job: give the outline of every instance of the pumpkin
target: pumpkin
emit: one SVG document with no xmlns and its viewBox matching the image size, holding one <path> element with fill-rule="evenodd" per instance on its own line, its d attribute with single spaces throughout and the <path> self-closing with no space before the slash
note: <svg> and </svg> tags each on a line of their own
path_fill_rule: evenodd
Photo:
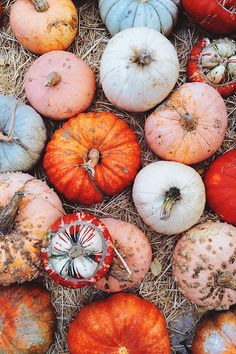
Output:
<svg viewBox="0 0 236 354">
<path fill-rule="evenodd" d="M 200 176 L 193 168 L 176 162 L 158 161 L 145 166 L 136 176 L 133 187 L 133 200 L 138 213 L 145 223 L 154 230 L 162 234 L 169 235 L 181 233 L 197 223 L 203 213 L 205 204 L 205 190 L 204 185 Z"/>
<path fill-rule="evenodd" d="M 141 0 L 136 1 L 130 0 L 121 0 L 117 1 L 103 0 L 99 0 L 99 6 L 101 18 L 106 25 L 109 31 L 112 36 L 124 29 L 132 27 L 145 27 L 152 28 L 162 33 L 163 35 L 168 36 L 172 31 L 177 21 L 178 13 L 180 5 L 180 0 Z"/>
<path fill-rule="evenodd" d="M 236 206 L 236 150 L 234 149 L 220 156 L 212 162 L 205 176 L 205 183 L 207 199 L 208 204 L 213 211 L 221 218 L 228 223 L 236 225 L 236 212 L 235 214 Z"/>
<path fill-rule="evenodd" d="M 205 38 L 200 40 L 192 50 L 190 54 L 190 58 L 188 62 L 188 67 L 187 71 L 189 80 L 195 82 L 204 82 L 212 86 L 224 97 L 228 97 L 236 91 L 236 42 L 228 39 L 218 39 L 211 42 L 208 38 Z"/>
<path fill-rule="evenodd" d="M 168 39 L 154 29 L 142 27 L 130 28 L 122 31 L 115 35 L 108 43 L 101 58 L 100 73 L 100 77 L 103 90 L 108 100 L 114 105 L 127 111 L 136 112 L 143 112 L 152 108 L 162 101 L 172 90 L 178 78 L 179 72 L 179 63 L 175 49 Z"/>
<path fill-rule="evenodd" d="M 90 112 L 83 113 L 71 119 L 55 132 L 50 142 L 48 143 L 44 160 L 44 167 L 49 179 L 54 185 L 66 198 L 72 202 L 78 202 L 82 204 L 89 205 L 100 202 L 107 196 L 111 196 L 120 192 L 126 188 L 134 179 L 140 164 L 140 147 L 134 133 L 123 120 L 119 119 L 115 114 L 106 112 Z"/>
<path fill-rule="evenodd" d="M 187 164 L 194 164 L 205 160 L 215 153 L 222 143 L 226 132 L 228 119 L 227 116 L 226 106 L 223 100 L 217 91 L 208 85 L 203 83 L 187 83 L 178 88 L 171 96 L 148 117 L 145 123 L 145 135 L 148 145 L 157 155 L 166 160 L 171 160 Z"/>
<path fill-rule="evenodd" d="M 45 354 L 53 342 L 55 324 L 56 320 L 50 298 L 50 293 L 40 286 L 32 283 L 30 284 L 18 285 L 14 285 L 3 288 L 0 291 L 0 301 L 1 305 L 0 316 L 1 327 L 0 340 L 0 345 L 1 353 L 14 354 Z"/>
<path fill-rule="evenodd" d="M 199 25 L 204 29 L 210 32 L 218 34 L 225 34 L 233 32 L 236 30 L 236 13 L 235 11 L 236 7 L 235 0 L 182 0 L 183 6 L 188 15 Z"/>
<path fill-rule="evenodd" d="M 236 329 L 236 308 L 234 305 L 232 308 L 226 311 L 219 311 L 221 312 L 214 311 L 208 312 L 200 321 L 197 326 L 196 333 L 192 343 L 192 348 L 193 354 L 232 354 L 236 352 L 236 341 L 235 337 Z"/>
<path fill-rule="evenodd" d="M 105 225 L 98 219 L 88 213 L 81 212 L 71 214 L 61 217 L 52 225 L 48 234 L 48 239 L 41 251 L 45 269 L 52 278 L 61 285 L 71 288 L 80 288 L 95 282 L 101 278 L 108 270 L 113 260 L 114 252 L 111 237 Z"/>
<path fill-rule="evenodd" d="M 141 298 L 133 294 L 125 293 L 119 293 L 102 300 L 94 302 L 83 307 L 70 325 L 67 337 L 70 353 L 75 354 L 95 354 L 108 353 L 133 354 L 137 353 L 154 354 L 171 354 L 168 333 L 164 317 L 159 309 L 149 301 Z"/>
<path fill-rule="evenodd" d="M 77 33 L 78 19 L 76 8 L 71 0 L 18 0 L 11 6 L 10 17 L 10 23 L 12 31 L 16 38 L 23 47 L 37 54 L 43 54 L 50 51 L 57 50 L 64 50 L 68 48 L 74 39 Z"/>
<path fill-rule="evenodd" d="M 180 290 L 189 300 L 198 305 L 210 308 L 226 308 L 231 305 L 236 303 L 236 229 L 234 226 L 224 223 L 210 221 L 198 225 L 187 231 L 178 242 L 175 248 L 173 256 L 173 276 Z"/>
<path fill-rule="evenodd" d="M 41 56 L 33 62 L 25 77 L 25 93 L 31 105 L 39 112 L 43 115 L 55 119 L 62 119 L 69 118 L 77 114 L 86 110 L 90 105 L 94 97 L 96 85 L 95 77 L 92 71 L 86 63 L 75 55 L 71 53 L 63 51 L 52 51 Z"/>
<path fill-rule="evenodd" d="M 26 171 L 32 168 L 38 160 L 46 142 L 46 129 L 43 121 L 39 114 L 31 107 L 17 100 L 12 96 L 8 96 L 0 95 L 0 172 L 17 171 L 19 170 Z"/>
<path fill-rule="evenodd" d="M 0 241 L 0 284 L 5 285 L 17 282 L 29 281 L 35 278 L 39 275 L 41 261 L 40 252 L 40 246 L 50 226 L 58 217 L 64 213 L 61 202 L 55 192 L 48 187 L 45 183 L 27 174 L 13 172 L 11 173 L 0 173 L 0 232 L 1 236 Z"/>
<path fill-rule="evenodd" d="M 109 231 L 115 246 L 115 257 L 110 268 L 103 278 L 95 283 L 95 288 L 108 292 L 117 292 L 132 287 L 143 279 L 150 268 L 152 257 L 152 251 L 148 239 L 143 232 L 134 225 L 124 221 L 111 218 L 103 218 L 101 220 L 105 225 Z"/>
</svg>

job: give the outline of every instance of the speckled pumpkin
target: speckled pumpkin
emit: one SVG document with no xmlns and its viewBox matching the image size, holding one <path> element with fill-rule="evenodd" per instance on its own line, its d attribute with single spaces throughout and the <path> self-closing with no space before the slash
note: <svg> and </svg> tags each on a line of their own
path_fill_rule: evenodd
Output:
<svg viewBox="0 0 236 354">
<path fill-rule="evenodd" d="M 42 241 L 46 236 L 47 231 L 51 224 L 60 216 L 64 213 L 62 205 L 56 193 L 52 190 L 43 182 L 27 174 L 19 173 L 2 173 L 0 176 L 0 273 L 0 284 L 6 285 L 17 282 L 29 281 L 38 276 L 41 264 L 40 253 L 40 246 Z"/>
<path fill-rule="evenodd" d="M 236 303 L 236 227 L 225 223 L 215 222 L 211 221 L 195 226 L 184 234 L 178 242 L 175 248 L 173 256 L 173 276 L 181 291 L 189 300 L 198 305 L 210 308 L 226 308 Z"/>
<path fill-rule="evenodd" d="M 17 285 L 1 288 L 0 293 L 0 301 L 1 305 L 0 316 L 1 329 L 0 334 L 0 352 L 10 354 L 45 354 L 51 345 L 52 345 L 54 337 L 54 329 L 56 320 L 50 298 L 50 293 L 38 285 L 31 283 L 32 284 Z"/>
</svg>

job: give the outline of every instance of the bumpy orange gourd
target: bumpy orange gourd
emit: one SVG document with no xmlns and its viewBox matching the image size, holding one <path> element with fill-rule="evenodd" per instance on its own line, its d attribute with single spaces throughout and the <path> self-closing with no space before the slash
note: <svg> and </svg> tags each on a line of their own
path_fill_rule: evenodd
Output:
<svg viewBox="0 0 236 354">
<path fill-rule="evenodd" d="M 120 293 L 107 298 L 84 306 L 70 326 L 67 337 L 69 348 L 71 354 L 99 354 L 103 353 L 116 354 L 170 354 L 170 345 L 165 320 L 161 312 L 155 305 L 148 301 L 129 293 Z"/>
<path fill-rule="evenodd" d="M 55 317 L 50 299 L 50 294 L 40 286 L 32 283 L 30 284 L 18 285 L 5 287 L 0 290 L 0 304 L 1 302 L 0 317 L 1 328 L 0 335 L 0 349 L 1 353 L 14 354 L 45 354 L 53 342 L 55 321 Z"/>
<path fill-rule="evenodd" d="M 120 192 L 126 188 L 134 179 L 140 164 L 140 147 L 134 133 L 125 122 L 112 113 L 102 112 L 91 112 L 84 113 L 72 118 L 56 131 L 47 146 L 43 164 L 49 179 L 60 192 L 70 201 L 88 205 L 100 202 L 107 196 L 111 196 Z"/>
</svg>

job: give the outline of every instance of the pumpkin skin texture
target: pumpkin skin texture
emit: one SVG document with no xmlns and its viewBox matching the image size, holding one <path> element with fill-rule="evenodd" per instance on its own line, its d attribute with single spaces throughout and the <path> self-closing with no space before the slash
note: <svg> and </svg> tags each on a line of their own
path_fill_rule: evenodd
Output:
<svg viewBox="0 0 236 354">
<path fill-rule="evenodd" d="M 235 11 L 236 7 L 235 0 L 200 0 L 202 1 L 194 0 L 183 0 L 182 2 L 185 10 L 189 15 L 192 19 L 195 22 L 204 29 L 212 33 L 219 34 L 225 34 L 233 32 L 236 30 L 236 15 Z"/>
<path fill-rule="evenodd" d="M 86 63 L 75 55 L 71 53 L 63 51 L 54 51 L 45 54 L 36 59 L 26 74 L 25 79 L 25 89 L 26 95 L 31 105 L 39 112 L 45 116 L 58 120 L 72 117 L 81 112 L 85 111 L 90 105 L 94 97 L 96 85 L 95 77 L 92 71 Z"/>
<path fill-rule="evenodd" d="M 71 288 L 80 288 L 93 283 L 102 278 L 109 269 L 114 256 L 114 250 L 110 234 L 103 223 L 92 215 L 84 212 L 80 212 L 67 215 L 60 218 L 51 226 L 48 236 L 48 242 L 45 242 L 45 246 L 41 249 L 43 262 L 45 269 L 52 278 L 61 285 Z"/>
<path fill-rule="evenodd" d="M 53 342 L 55 324 L 56 320 L 51 303 L 49 292 L 38 285 L 33 283 L 29 284 L 9 286 L 5 288 L 1 288 L 0 293 L 1 310 L 0 313 L 1 328 L 0 341 L 0 349 L 2 353 L 15 354 L 41 354 L 46 353 Z"/>
<path fill-rule="evenodd" d="M 26 173 L 4 173 L 0 174 L 0 232 L 1 236 L 0 241 L 0 285 L 6 285 L 17 282 L 29 281 L 38 276 L 41 267 L 40 246 L 47 233 L 48 229 L 55 220 L 64 213 L 62 205 L 57 195 L 43 182 L 34 178 Z"/>
<path fill-rule="evenodd" d="M 38 160 L 46 142 L 46 129 L 43 121 L 39 114 L 31 107 L 17 100 L 12 96 L 8 96 L 0 95 L 0 108 L 1 112 L 0 117 L 0 172 L 19 171 L 19 170 L 26 171 L 32 168 Z"/>
<path fill-rule="evenodd" d="M 158 0 L 145 0 L 147 1 L 139 0 L 135 1 L 131 0 L 120 0 L 115 2 L 108 0 L 100 0 L 99 3 L 100 14 L 103 21 L 106 25 L 109 31 L 112 36 L 124 29 L 132 27 L 146 27 L 154 29 L 162 33 L 163 35 L 168 36 L 171 32 L 177 21 L 178 15 L 178 7 L 180 7 L 180 0 L 164 0 L 166 1 Z"/>
<path fill-rule="evenodd" d="M 44 159 L 44 167 L 49 179 L 60 192 L 70 201 L 88 205 L 101 202 L 105 196 L 110 196 L 119 193 L 127 187 L 133 181 L 138 169 L 140 165 L 140 147 L 134 133 L 125 122 L 112 113 L 100 112 L 81 113 L 67 122 L 59 129 L 54 134 L 51 141 L 47 144 L 46 153 Z"/>
<path fill-rule="evenodd" d="M 139 230 L 136 226 L 124 221 L 111 218 L 103 218 L 102 221 L 108 229 L 111 235 L 114 245 L 128 266 L 131 272 L 130 276 L 120 259 L 116 256 L 109 270 L 104 277 L 94 284 L 96 288 L 107 292 L 117 292 L 131 287 L 140 282 L 147 273 L 150 268 L 152 257 L 152 251 L 148 239 L 141 230 Z"/>
<path fill-rule="evenodd" d="M 102 353 L 117 354 L 171 354 L 168 333 L 164 317 L 158 308 L 150 302 L 132 294 L 126 293 L 120 293 L 111 296 L 106 299 L 95 302 L 85 306 L 81 309 L 74 321 L 70 325 L 67 337 L 70 354 L 98 354 Z"/>
<path fill-rule="evenodd" d="M 152 108 L 162 101 L 172 90 L 178 78 L 179 72 L 179 63 L 176 51 L 170 41 L 157 31 L 146 27 L 140 27 L 136 28 L 130 28 L 122 31 L 115 35 L 108 43 L 101 58 L 100 75 L 103 90 L 107 98 L 113 105 L 130 112 L 143 112 Z"/>
<path fill-rule="evenodd" d="M 204 179 L 206 190 L 207 202 L 211 209 L 221 218 L 228 223 L 236 225 L 236 216 L 235 212 L 236 208 L 236 150 L 231 150 L 220 156 L 215 160 L 211 164 L 206 174 Z"/>
<path fill-rule="evenodd" d="M 228 119 L 225 103 L 217 91 L 205 83 L 187 83 L 178 88 L 173 94 L 148 117 L 145 123 L 145 136 L 148 144 L 152 151 L 163 159 L 177 161 L 188 165 L 197 163 L 207 159 L 221 146 L 226 132 Z"/>
<path fill-rule="evenodd" d="M 55 50 L 64 50 L 68 48 L 74 39 L 77 33 L 78 21 L 78 17 L 76 9 L 72 1 L 68 0 L 18 0 L 11 6 L 10 19 L 10 24 L 13 33 L 21 45 L 32 52 L 38 54 L 43 54 Z"/>
<path fill-rule="evenodd" d="M 226 311 L 222 311 L 218 312 L 214 311 L 207 313 L 200 321 L 197 326 L 196 334 L 193 340 L 192 346 L 192 350 L 193 354 L 232 354 L 236 352 L 236 341 L 235 337 L 236 329 L 236 308 L 234 305 L 230 310 Z"/>
<path fill-rule="evenodd" d="M 187 231 L 178 242 L 175 248 L 173 256 L 173 276 L 180 290 L 189 300 L 198 305 L 207 307 L 211 309 L 215 308 L 224 309 L 236 303 L 236 283 L 235 279 L 236 269 L 236 228 L 229 224 L 217 222 L 208 222 L 198 225 Z"/>
<path fill-rule="evenodd" d="M 176 162 L 159 161 L 150 164 L 143 168 L 136 176 L 133 187 L 133 201 L 138 212 L 143 221 L 154 230 L 162 234 L 169 235 L 181 233 L 189 228 L 198 222 L 204 210 L 205 202 L 205 188 L 200 176 L 193 168 Z"/>
</svg>

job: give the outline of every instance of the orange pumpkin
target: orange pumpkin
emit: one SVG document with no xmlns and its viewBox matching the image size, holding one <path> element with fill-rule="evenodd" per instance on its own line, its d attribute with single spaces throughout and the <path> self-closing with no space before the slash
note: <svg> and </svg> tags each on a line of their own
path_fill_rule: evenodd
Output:
<svg viewBox="0 0 236 354">
<path fill-rule="evenodd" d="M 84 306 L 70 326 L 67 337 L 69 348 L 71 354 L 100 354 L 102 353 L 111 354 L 171 354 L 168 334 L 164 317 L 158 308 L 150 302 L 132 294 L 126 293 L 120 293 L 107 298 Z"/>
<path fill-rule="evenodd" d="M 54 50 L 63 50 L 67 49 L 74 39 L 77 33 L 78 19 L 76 8 L 71 0 L 18 0 L 11 6 L 10 19 L 10 24 L 14 35 L 23 47 L 37 54 L 42 54 Z"/>
<path fill-rule="evenodd" d="M 0 337 L 0 352 L 10 354 L 45 354 L 53 342 L 55 321 L 55 317 L 50 299 L 50 294 L 44 289 L 38 285 L 32 283 L 25 285 L 9 286 L 0 290 L 0 301 L 1 305 L 0 314 L 0 322 L 1 326 Z"/>
<path fill-rule="evenodd" d="M 164 159 L 189 164 L 194 164 L 205 160 L 215 153 L 222 143 L 224 138 L 227 126 L 227 113 L 225 104 L 219 93 L 209 85 L 202 83 L 187 83 L 178 88 L 174 93 L 147 118 L 145 125 L 145 134 L 147 142 L 151 149 L 159 156 Z"/>
<path fill-rule="evenodd" d="M 72 202 L 78 202 L 82 204 L 89 205 L 100 202 L 107 196 L 111 196 L 120 192 L 126 188 L 134 179 L 140 164 L 140 147 L 134 133 L 123 120 L 119 119 L 115 114 L 104 112 L 91 112 L 81 114 L 71 119 L 55 132 L 50 142 L 48 143 L 43 164 L 49 179 L 54 185 L 66 198 Z"/>
</svg>

